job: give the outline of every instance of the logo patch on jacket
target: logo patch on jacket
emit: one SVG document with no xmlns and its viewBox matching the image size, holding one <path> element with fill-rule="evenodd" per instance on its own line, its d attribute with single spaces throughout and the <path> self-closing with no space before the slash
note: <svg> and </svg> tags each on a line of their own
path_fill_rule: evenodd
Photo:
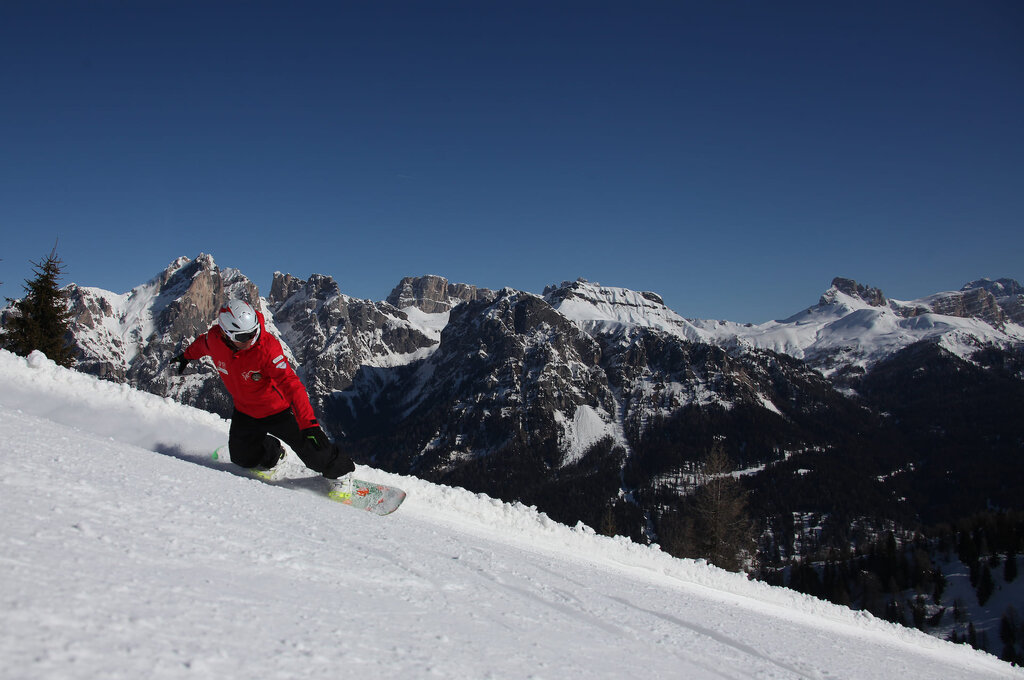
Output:
<svg viewBox="0 0 1024 680">
<path fill-rule="evenodd" d="M 283 354 L 271 360 L 277 369 L 283 370 L 287 367 L 287 363 L 285 358 Z"/>
<path fill-rule="evenodd" d="M 263 378 L 262 374 L 258 371 L 254 370 L 243 373 L 243 378 L 250 381 L 255 382 L 259 382 Z"/>
</svg>

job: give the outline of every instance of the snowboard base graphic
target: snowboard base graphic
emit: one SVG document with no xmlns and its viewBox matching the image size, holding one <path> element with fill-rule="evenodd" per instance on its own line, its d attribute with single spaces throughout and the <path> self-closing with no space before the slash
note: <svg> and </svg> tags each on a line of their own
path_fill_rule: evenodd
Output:
<svg viewBox="0 0 1024 680">
<path fill-rule="evenodd" d="M 407 493 L 398 488 L 354 478 L 348 477 L 328 482 L 329 488 L 327 495 L 331 500 L 380 515 L 386 515 L 395 511 L 403 503 Z"/>
</svg>

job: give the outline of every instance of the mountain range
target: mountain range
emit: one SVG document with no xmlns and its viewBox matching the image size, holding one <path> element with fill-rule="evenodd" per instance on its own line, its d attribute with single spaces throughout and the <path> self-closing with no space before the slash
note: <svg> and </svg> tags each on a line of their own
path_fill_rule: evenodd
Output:
<svg viewBox="0 0 1024 680">
<path fill-rule="evenodd" d="M 765 528 L 791 522 L 793 513 L 816 513 L 844 524 L 867 517 L 917 524 L 947 521 L 991 507 L 1016 507 L 1023 496 L 1021 407 L 1024 403 L 1024 287 L 1010 279 L 974 281 L 957 290 L 903 302 L 848 278 L 835 278 L 817 303 L 787 318 L 758 325 L 684 318 L 666 306 L 659 295 L 578 280 L 551 286 L 539 294 L 511 289 L 488 290 L 434 276 L 404 278 L 383 302 L 345 296 L 332 276 L 314 275 L 305 280 L 278 272 L 266 297 L 242 272 L 202 255 L 178 258 L 154 278 L 123 294 L 72 284 L 67 287 L 78 370 L 228 416 L 232 407 L 211 365 L 195 362 L 182 377 L 169 368 L 170 358 L 213 323 L 220 303 L 228 297 L 243 297 L 264 311 L 269 329 L 281 338 L 328 432 L 343 442 L 360 462 L 537 506 L 560 521 L 583 523 L 644 541 L 659 540 L 659 528 L 693 489 L 697 464 L 713 446 L 725 450 L 751 494 L 750 509 Z M 777 526 L 769 550 L 786 557 L 800 548 Z"/>
</svg>

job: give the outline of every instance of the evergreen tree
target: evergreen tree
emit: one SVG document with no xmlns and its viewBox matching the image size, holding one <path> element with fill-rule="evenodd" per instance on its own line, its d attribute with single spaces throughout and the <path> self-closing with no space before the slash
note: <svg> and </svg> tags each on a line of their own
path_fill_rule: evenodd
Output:
<svg viewBox="0 0 1024 680">
<path fill-rule="evenodd" d="M 938 567 L 935 571 L 935 575 L 933 595 L 933 599 L 936 604 L 940 604 L 947 585 L 947 581 L 943 572 Z"/>
<path fill-rule="evenodd" d="M 813 565 L 801 562 L 793 566 L 790 576 L 789 588 L 796 591 L 819 597 L 822 595 L 823 589 L 822 581 Z"/>
<path fill-rule="evenodd" d="M 957 548 L 958 556 L 962 562 L 969 565 L 973 565 L 977 560 L 980 554 L 972 533 L 967 525 L 966 520 L 961 523 Z"/>
<path fill-rule="evenodd" d="M 618 528 L 612 503 L 608 503 L 606 506 L 602 516 L 600 527 L 600 534 L 605 536 L 612 537 L 618 535 Z"/>
<path fill-rule="evenodd" d="M 992 595 L 995 589 L 994 581 L 990 569 L 986 563 L 982 568 L 980 573 L 979 582 L 976 588 L 977 595 L 979 604 L 984 606 Z"/>
<path fill-rule="evenodd" d="M 966 615 L 962 601 L 958 598 L 954 600 L 954 620 L 958 623 L 963 623 L 967 619 Z"/>
<path fill-rule="evenodd" d="M 904 609 L 905 604 L 902 598 L 898 596 L 893 596 L 887 603 L 884 618 L 890 622 L 905 626 L 907 625 Z"/>
<path fill-rule="evenodd" d="M 13 307 L 6 322 L 5 332 L 0 338 L 3 347 L 19 355 L 26 356 L 34 350 L 39 350 L 60 366 L 70 367 L 74 362 L 68 339 L 70 324 L 70 314 L 65 296 L 57 287 L 63 268 L 63 263 L 57 255 L 55 247 L 49 256 L 41 263 L 33 262 L 35 278 L 25 281 L 25 297 L 20 300 L 7 299 Z"/>
<path fill-rule="evenodd" d="M 1011 663 L 1016 663 L 1019 661 L 1017 649 L 1017 643 L 1021 633 L 1021 624 L 1012 605 L 1007 608 L 1002 617 L 1000 624 L 1000 638 L 1003 644 L 1003 650 L 1001 658 Z"/>
<path fill-rule="evenodd" d="M 861 600 L 864 609 L 879 617 L 884 617 L 886 605 L 883 595 L 883 589 L 882 584 L 877 574 L 873 571 L 865 570 L 861 570 L 858 576 L 859 583 L 861 591 Z"/>
<path fill-rule="evenodd" d="M 913 623 L 914 627 L 920 630 L 924 630 L 927 616 L 926 602 L 924 596 L 918 594 L 910 604 Z"/>
<path fill-rule="evenodd" d="M 756 548 L 753 526 L 746 510 L 746 494 L 739 482 L 731 474 L 731 464 L 720 443 L 714 446 L 703 462 L 698 477 L 699 487 L 694 496 L 695 511 L 694 524 L 697 551 L 715 566 L 738 572 L 746 560 L 750 559 Z"/>
</svg>

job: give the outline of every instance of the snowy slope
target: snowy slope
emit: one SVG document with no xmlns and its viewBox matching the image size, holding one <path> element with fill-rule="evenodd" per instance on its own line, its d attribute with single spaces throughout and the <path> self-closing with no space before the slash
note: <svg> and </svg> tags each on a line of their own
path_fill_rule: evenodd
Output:
<svg viewBox="0 0 1024 680">
<path fill-rule="evenodd" d="M 834 285 L 822 297 L 818 304 L 786 319 L 758 324 L 744 324 L 726 321 L 686 319 L 665 306 L 655 293 L 641 293 L 579 280 L 548 291 L 547 298 L 557 310 L 592 335 L 615 333 L 623 329 L 650 328 L 691 341 L 709 343 L 728 348 L 735 345 L 770 350 L 804 360 L 827 376 L 850 367 L 865 369 L 918 341 L 933 341 L 966 360 L 983 345 L 1007 346 L 1024 342 L 1024 327 L 1011 321 L 994 326 L 980 318 L 969 316 L 952 316 L 946 313 L 958 307 L 950 300 L 959 300 L 960 292 L 940 293 L 915 301 L 888 300 L 881 304 L 844 292 Z"/>
<path fill-rule="evenodd" d="M 547 298 L 555 309 L 590 334 L 613 333 L 618 330 L 639 327 L 656 329 L 695 342 L 709 342 L 712 336 L 698 328 L 691 322 L 665 306 L 660 297 L 653 293 L 633 291 L 625 288 L 605 286 L 580 279 L 573 283 L 563 284 L 563 288 L 550 291 Z"/>
<path fill-rule="evenodd" d="M 620 678 L 641 675 L 646 678 L 1024 678 L 1024 673 L 992 657 L 820 601 L 620 540 L 598 537 L 584 527 L 567 528 L 528 508 L 365 468 L 359 473 L 406 487 L 411 496 L 396 514 L 382 519 L 328 502 L 296 481 L 290 488 L 266 485 L 209 462 L 209 452 L 226 440 L 227 422 L 174 402 L 58 368 L 37 354 L 26 360 L 0 351 L 0 435 L 5 473 L 0 477 L 0 512 L 5 519 L 0 574 L 0 678 L 273 678 L 381 675 L 405 678 Z"/>
<path fill-rule="evenodd" d="M 697 326 L 719 344 L 737 341 L 752 347 L 767 349 L 808 361 L 827 376 L 837 369 L 850 366 L 866 368 L 918 341 L 935 341 L 951 352 L 966 359 L 984 344 L 1000 346 L 1024 342 L 1024 328 L 1011 322 L 999 329 L 980 319 L 945 315 L 933 312 L 931 302 L 944 294 L 910 302 L 891 300 L 884 306 L 874 306 L 863 300 L 832 288 L 823 297 L 821 303 L 786 319 L 754 325 L 720 321 L 694 321 Z M 916 315 L 906 315 L 905 309 L 917 310 Z"/>
</svg>

